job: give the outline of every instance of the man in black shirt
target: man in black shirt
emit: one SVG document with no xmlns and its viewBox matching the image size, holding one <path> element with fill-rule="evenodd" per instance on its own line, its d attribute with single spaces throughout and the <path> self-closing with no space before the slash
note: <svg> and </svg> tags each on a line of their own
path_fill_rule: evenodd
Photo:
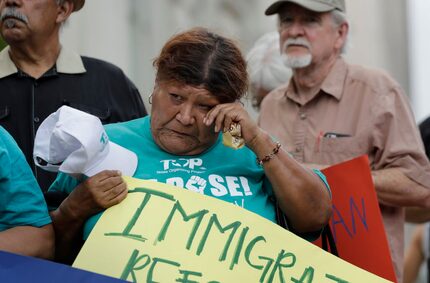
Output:
<svg viewBox="0 0 430 283">
<path fill-rule="evenodd" d="M 0 125 L 7 129 L 17 142 L 24 153 L 42 189 L 46 190 L 55 178 L 55 174 L 38 169 L 34 165 L 32 153 L 35 134 L 41 122 L 50 114 L 54 112 L 62 105 L 68 105 L 97 116 L 105 123 L 124 121 L 144 116 L 147 114 L 140 95 L 135 86 L 118 67 L 106 62 L 92 58 L 82 57 L 60 45 L 59 36 L 60 27 L 72 12 L 79 10 L 84 4 L 85 0 L 53 0 L 31 1 L 3 0 L 0 4 L 0 16 L 1 34 L 9 45 L 0 54 Z"/>
</svg>

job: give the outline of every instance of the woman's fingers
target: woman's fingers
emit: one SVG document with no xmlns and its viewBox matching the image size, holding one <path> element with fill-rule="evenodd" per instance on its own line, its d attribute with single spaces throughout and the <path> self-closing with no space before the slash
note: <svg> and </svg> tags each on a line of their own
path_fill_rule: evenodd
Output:
<svg viewBox="0 0 430 283">
<path fill-rule="evenodd" d="M 125 183 L 121 185 L 120 185 L 118 189 L 119 193 L 117 194 L 109 201 L 110 205 L 109 207 L 114 205 L 118 204 L 125 199 L 128 193 L 128 190 L 126 185 Z"/>
<path fill-rule="evenodd" d="M 229 129 L 232 122 L 240 122 L 236 120 L 238 113 L 242 110 L 236 106 L 240 105 L 237 103 L 228 103 L 226 104 L 220 104 L 215 107 L 209 111 L 204 120 L 205 125 L 210 126 L 213 122 L 215 125 L 215 131 L 217 132 L 221 130 L 225 131 Z"/>
</svg>

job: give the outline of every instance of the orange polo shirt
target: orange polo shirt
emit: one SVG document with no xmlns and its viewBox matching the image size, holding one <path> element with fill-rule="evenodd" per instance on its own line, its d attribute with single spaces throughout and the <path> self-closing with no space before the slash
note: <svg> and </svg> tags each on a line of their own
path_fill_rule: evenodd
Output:
<svg viewBox="0 0 430 283">
<path fill-rule="evenodd" d="M 382 71 L 348 64 L 340 57 L 324 81 L 320 91 L 312 97 L 304 99 L 297 93 L 293 81 L 272 91 L 262 102 L 259 121 L 261 127 L 281 142 L 286 150 L 290 152 L 299 162 L 326 165 L 331 165 L 345 161 L 364 154 L 369 156 L 371 170 L 398 168 L 411 179 L 430 188 L 430 164 L 424 153 L 424 148 L 411 110 L 407 98 L 399 84 Z M 398 278 L 402 278 L 404 241 L 404 209 L 399 207 L 390 207 L 380 204 L 382 214 L 396 272 Z"/>
</svg>

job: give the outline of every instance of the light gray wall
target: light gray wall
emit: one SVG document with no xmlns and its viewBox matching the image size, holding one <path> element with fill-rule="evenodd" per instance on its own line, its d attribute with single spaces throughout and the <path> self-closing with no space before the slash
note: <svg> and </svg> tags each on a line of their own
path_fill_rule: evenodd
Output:
<svg viewBox="0 0 430 283">
<path fill-rule="evenodd" d="M 144 74 L 140 79 L 139 85 L 143 91 L 144 95 L 150 94 L 153 86 L 154 76 L 154 72 L 151 62 L 158 54 L 165 41 L 174 34 L 189 28 L 200 26 L 208 27 L 217 32 L 236 39 L 240 46 L 245 50 L 250 47 L 257 37 L 274 26 L 274 19 L 270 19 L 264 16 L 262 12 L 264 8 L 271 1 L 253 0 L 237 0 L 233 1 L 221 0 L 163 0 L 161 1 L 133 1 L 133 11 L 139 11 L 139 15 L 136 16 L 137 24 L 134 33 L 134 46 L 139 46 L 136 53 L 134 71 L 140 74 Z"/>
<path fill-rule="evenodd" d="M 130 73 L 130 66 L 134 59 L 134 55 L 130 51 L 130 21 L 129 19 L 130 7 L 127 0 L 91 0 L 86 2 L 84 8 L 80 11 L 72 14 L 62 29 L 61 40 L 62 44 L 68 48 L 73 49 L 81 54 L 103 59 L 114 63 L 121 67 L 128 73 Z"/>
<path fill-rule="evenodd" d="M 263 15 L 264 9 L 273 1 L 267 0 L 161 0 L 154 1 L 144 0 L 87 0 L 84 9 L 73 15 L 63 32 L 62 40 L 64 44 L 77 50 L 81 53 L 110 61 L 122 67 L 137 85 L 146 101 L 153 88 L 154 73 L 151 62 L 157 55 L 164 42 L 175 33 L 194 26 L 205 26 L 237 40 L 245 53 L 256 39 L 264 33 L 276 28 L 276 16 L 268 17 Z M 347 13 L 351 22 L 351 47 L 346 56 L 349 61 L 385 69 L 394 76 L 409 93 L 407 47 L 405 34 L 405 4 L 403 0 L 347 0 Z"/>
<path fill-rule="evenodd" d="M 358 1 L 354 0 L 347 0 L 347 13 L 350 19 L 351 24 L 350 31 L 352 43 L 351 49 L 346 56 L 350 62 L 381 68 L 389 72 L 402 86 L 409 94 L 408 61 L 408 50 L 406 32 L 406 5 L 404 0 L 362 0 Z"/>
<path fill-rule="evenodd" d="M 429 35 L 430 19 L 428 12 L 430 9 L 430 1 L 426 0 L 414 0 L 412 1 L 407 1 L 408 21 L 408 41 L 410 44 L 409 52 L 410 62 L 410 75 L 411 93 L 413 93 L 412 99 L 417 121 L 421 121 L 428 116 L 430 116 L 429 76 L 428 71 L 430 64 L 430 39 Z"/>
</svg>

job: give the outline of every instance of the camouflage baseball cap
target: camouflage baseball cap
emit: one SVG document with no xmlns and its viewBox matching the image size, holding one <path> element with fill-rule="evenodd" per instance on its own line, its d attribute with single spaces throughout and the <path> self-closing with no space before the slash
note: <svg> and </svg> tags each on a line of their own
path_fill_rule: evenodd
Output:
<svg viewBox="0 0 430 283">
<path fill-rule="evenodd" d="M 326 12 L 331 11 L 336 9 L 340 11 L 345 12 L 346 11 L 345 2 L 344 0 L 283 0 L 279 1 L 276 1 L 267 8 L 265 12 L 266 15 L 272 15 L 278 13 L 280 8 L 283 4 L 288 2 L 296 4 L 301 6 L 309 10 L 317 12 Z"/>
</svg>

